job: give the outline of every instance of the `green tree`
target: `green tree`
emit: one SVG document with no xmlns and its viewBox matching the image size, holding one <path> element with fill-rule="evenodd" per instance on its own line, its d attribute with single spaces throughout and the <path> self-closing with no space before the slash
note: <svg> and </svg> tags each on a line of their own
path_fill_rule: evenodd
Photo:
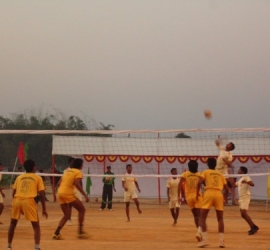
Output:
<svg viewBox="0 0 270 250">
<path fill-rule="evenodd" d="M 6 166 L 12 169 L 14 165 L 17 154 L 18 147 L 20 142 L 27 143 L 29 148 L 28 153 L 28 158 L 35 160 L 38 169 L 47 169 L 51 167 L 52 139 L 52 135 L 41 135 L 25 134 L 0 134 L 0 161 L 4 167 Z M 10 115 L 10 117 L 6 117 L 0 116 L 0 129 L 3 130 L 88 130 L 88 128 L 85 121 L 79 117 L 74 115 L 67 117 L 62 113 L 58 111 L 56 114 L 50 114 L 41 112 L 37 113 L 33 112 L 29 113 L 19 113 Z M 57 166 L 66 166 L 67 162 L 67 157 L 63 156 L 56 156 L 55 158 Z M 102 123 L 95 129 L 102 130 L 110 130 L 115 126 L 111 124 L 105 125 Z M 101 134 L 97 134 L 94 136 L 101 136 Z M 112 135 L 104 135 L 108 137 Z"/>
</svg>

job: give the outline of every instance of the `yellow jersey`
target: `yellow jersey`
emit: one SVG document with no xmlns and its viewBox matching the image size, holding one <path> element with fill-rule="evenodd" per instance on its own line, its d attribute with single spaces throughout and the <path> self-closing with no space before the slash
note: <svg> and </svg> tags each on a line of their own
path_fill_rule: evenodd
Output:
<svg viewBox="0 0 270 250">
<path fill-rule="evenodd" d="M 71 168 L 64 172 L 64 173 L 62 177 L 60 185 L 58 189 L 58 193 L 65 194 L 74 194 L 74 190 L 75 186 L 74 185 L 75 179 L 82 179 L 83 177 L 83 176 L 82 172 L 78 169 L 74 168 Z"/>
<path fill-rule="evenodd" d="M 201 173 L 199 172 L 193 173 L 189 171 L 182 173 L 182 178 L 185 179 L 185 195 L 188 196 L 194 194 L 196 195 L 197 191 L 197 186 L 199 179 L 199 178 L 201 175 Z"/>
<path fill-rule="evenodd" d="M 222 191 L 224 187 L 225 183 L 226 185 L 227 183 L 223 175 L 216 170 L 208 169 L 204 171 L 203 171 L 201 175 L 201 176 L 205 182 L 205 190 L 210 189 L 218 190 Z"/>
<path fill-rule="evenodd" d="M 34 173 L 23 173 L 16 178 L 15 182 L 12 187 L 12 188 L 16 190 L 15 196 L 13 197 L 24 199 L 33 198 L 37 196 L 39 191 L 45 190 L 44 184 L 42 178 L 38 175 Z"/>
</svg>

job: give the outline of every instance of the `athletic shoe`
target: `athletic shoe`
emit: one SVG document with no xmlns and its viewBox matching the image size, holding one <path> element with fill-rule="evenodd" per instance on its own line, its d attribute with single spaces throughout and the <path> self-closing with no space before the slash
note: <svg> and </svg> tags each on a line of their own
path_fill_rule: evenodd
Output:
<svg viewBox="0 0 270 250">
<path fill-rule="evenodd" d="M 205 246 L 209 245 L 206 240 L 201 240 L 203 241 L 199 242 L 197 246 L 200 248 L 204 248 Z"/>
<path fill-rule="evenodd" d="M 102 207 L 101 209 L 100 207 L 99 211 L 103 211 Z"/>
<path fill-rule="evenodd" d="M 7 250 L 12 250 L 12 248 L 10 247 L 8 247 Z"/>
<path fill-rule="evenodd" d="M 225 248 L 225 245 L 223 240 L 222 239 L 219 243 L 219 247 L 221 248 Z"/>
<path fill-rule="evenodd" d="M 113 211 L 113 209 L 108 209 L 109 211 Z"/>
<path fill-rule="evenodd" d="M 61 234 L 57 234 L 59 235 L 54 234 L 52 238 L 52 239 L 57 240 L 64 240 L 64 239 Z"/>
<path fill-rule="evenodd" d="M 197 241 L 200 242 L 202 241 L 202 234 L 199 232 L 197 232 L 196 237 Z"/>
<path fill-rule="evenodd" d="M 252 227 L 250 231 L 248 231 L 248 235 L 252 235 L 256 233 L 259 229 L 259 227 L 255 225 L 255 226 Z"/>
<path fill-rule="evenodd" d="M 90 237 L 88 233 L 84 232 L 80 233 L 76 236 L 81 239 L 86 239 Z"/>
<path fill-rule="evenodd" d="M 70 220 L 68 220 L 67 225 L 72 225 L 72 221 Z"/>
</svg>

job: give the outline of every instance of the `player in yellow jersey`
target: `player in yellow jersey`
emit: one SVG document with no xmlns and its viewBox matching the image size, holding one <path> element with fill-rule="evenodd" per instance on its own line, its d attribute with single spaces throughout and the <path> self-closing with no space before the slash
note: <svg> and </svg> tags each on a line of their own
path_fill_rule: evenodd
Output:
<svg viewBox="0 0 270 250">
<path fill-rule="evenodd" d="M 198 162 L 194 160 L 189 160 L 188 165 L 189 171 L 185 172 L 183 172 L 181 178 L 178 189 L 178 197 L 180 202 L 181 197 L 185 199 L 187 203 L 190 208 L 193 215 L 195 224 L 198 231 L 197 230 L 196 238 L 198 241 L 202 241 L 201 228 L 199 225 L 200 209 L 202 205 L 202 198 L 201 191 L 199 191 L 199 195 L 197 199 L 196 197 L 197 191 L 197 187 L 201 173 L 199 172 L 198 171 Z M 181 192 L 181 196 L 180 195 Z"/>
<path fill-rule="evenodd" d="M 12 248 L 11 246 L 16 226 L 21 214 L 23 214 L 26 220 L 30 220 L 34 231 L 35 250 L 40 250 L 39 246 L 40 242 L 40 227 L 38 213 L 38 207 L 34 199 L 37 195 L 39 193 L 42 206 L 42 213 L 47 219 L 48 215 L 46 210 L 45 197 L 45 189 L 42 178 L 35 174 L 36 169 L 34 160 L 27 159 L 24 163 L 24 167 L 26 172 L 17 177 L 15 182 L 13 186 L 13 197 L 11 213 L 11 219 L 10 226 L 8 232 L 8 247 L 7 249 L 11 250 Z M 26 248 L 26 246 L 23 247 Z"/>
<path fill-rule="evenodd" d="M 78 158 L 73 161 L 70 169 L 65 172 L 60 181 L 60 184 L 58 190 L 58 201 L 62 210 L 64 215 L 60 221 L 56 230 L 53 236 L 53 239 L 58 240 L 62 240 L 63 238 L 60 231 L 63 227 L 70 217 L 71 210 L 69 206 L 73 206 L 78 212 L 79 225 L 78 232 L 78 238 L 87 238 L 90 236 L 83 231 L 83 225 L 85 213 L 85 208 L 82 202 L 75 196 L 74 191 L 74 186 L 78 189 L 85 198 L 86 202 L 90 201 L 88 197 L 84 191 L 82 187 L 81 182 L 83 175 L 81 171 L 83 164 L 83 160 Z"/>
<path fill-rule="evenodd" d="M 82 200 L 82 199 L 80 191 L 75 187 L 74 188 L 74 193 L 75 197 L 79 199 L 81 202 Z M 69 166 L 64 170 L 64 173 L 69 170 L 72 166 L 73 162 L 75 158 L 71 157 L 69 157 L 68 162 Z M 71 214 L 72 216 L 72 206 L 70 203 L 70 210 L 71 208 L 70 216 L 69 221 L 68 219 L 67 225 L 72 225 Z M 60 178 L 59 185 L 61 180 Z M 81 184 L 82 186 L 82 183 Z"/>
<path fill-rule="evenodd" d="M 126 168 L 127 171 L 125 175 L 122 179 L 122 186 L 124 189 L 125 190 L 124 195 L 124 201 L 126 204 L 126 211 L 127 221 L 130 222 L 129 210 L 130 200 L 132 199 L 135 203 L 136 204 L 138 213 L 141 214 L 142 212 L 139 205 L 138 197 L 135 190 L 135 185 L 140 194 L 140 189 L 138 184 L 137 179 L 132 173 L 132 165 L 127 163 Z"/>
<path fill-rule="evenodd" d="M 178 219 L 181 201 L 179 200 L 178 199 L 178 187 L 180 179 L 179 177 L 170 177 L 167 181 L 167 194 L 169 205 L 172 217 L 173 217 L 174 221 L 173 225 L 176 225 Z M 171 170 L 171 174 L 173 175 L 177 175 L 177 170 L 176 168 L 172 168 Z"/>
<path fill-rule="evenodd" d="M 202 184 L 205 183 L 205 190 L 203 198 L 203 202 L 200 213 L 200 217 L 199 224 L 202 229 L 202 241 L 197 246 L 202 248 L 208 245 L 207 238 L 206 220 L 208 213 L 212 206 L 214 206 L 216 211 L 216 216 L 218 221 L 219 241 L 219 248 L 225 248 L 224 241 L 224 224 L 223 217 L 224 195 L 227 200 L 228 187 L 225 179 L 223 175 L 216 170 L 215 171 L 216 163 L 216 158 L 208 158 L 207 163 L 209 169 L 202 172 L 197 187 L 197 197 L 201 196 L 200 195 L 200 189 Z M 225 189 L 225 195 L 222 194 L 223 189 Z"/>
</svg>

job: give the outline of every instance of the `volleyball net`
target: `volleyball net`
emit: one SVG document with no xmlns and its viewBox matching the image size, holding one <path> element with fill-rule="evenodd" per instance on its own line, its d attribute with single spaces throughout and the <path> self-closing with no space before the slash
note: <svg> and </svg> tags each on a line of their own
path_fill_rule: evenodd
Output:
<svg viewBox="0 0 270 250">
<path fill-rule="evenodd" d="M 240 128 L 238 129 L 206 129 L 172 130 L 99 130 L 92 131 L 86 130 L 79 131 L 71 130 L 0 130 L 1 143 L 0 148 L 1 152 L 0 161 L 4 168 L 3 176 L 15 176 L 20 174 L 17 170 L 24 160 L 29 158 L 35 160 L 40 175 L 49 176 L 51 181 L 56 183 L 55 178 L 59 177 L 67 166 L 69 157 L 80 158 L 84 160 L 83 172 L 84 176 L 83 184 L 86 188 L 87 178 L 91 177 L 91 196 L 100 197 L 103 185 L 102 180 L 107 166 L 111 166 L 111 170 L 115 175 L 116 196 L 122 196 L 123 192 L 121 178 L 126 171 L 126 165 L 131 164 L 133 168 L 133 174 L 137 177 L 141 190 L 140 197 L 150 198 L 159 197 L 166 197 L 166 182 L 172 168 L 176 168 L 179 175 L 188 170 L 187 164 L 189 160 L 197 160 L 200 172 L 207 169 L 207 158 L 212 157 L 217 158 L 219 151 L 215 144 L 215 140 L 219 140 L 223 146 L 230 142 L 234 143 L 236 148 L 232 151 L 233 159 L 233 167 L 230 172 L 230 176 L 238 178 L 237 172 L 240 166 L 248 167 L 248 174 L 256 185 L 252 190 L 252 199 L 267 199 L 269 191 L 268 184 L 270 157 L 270 128 Z"/>
</svg>

